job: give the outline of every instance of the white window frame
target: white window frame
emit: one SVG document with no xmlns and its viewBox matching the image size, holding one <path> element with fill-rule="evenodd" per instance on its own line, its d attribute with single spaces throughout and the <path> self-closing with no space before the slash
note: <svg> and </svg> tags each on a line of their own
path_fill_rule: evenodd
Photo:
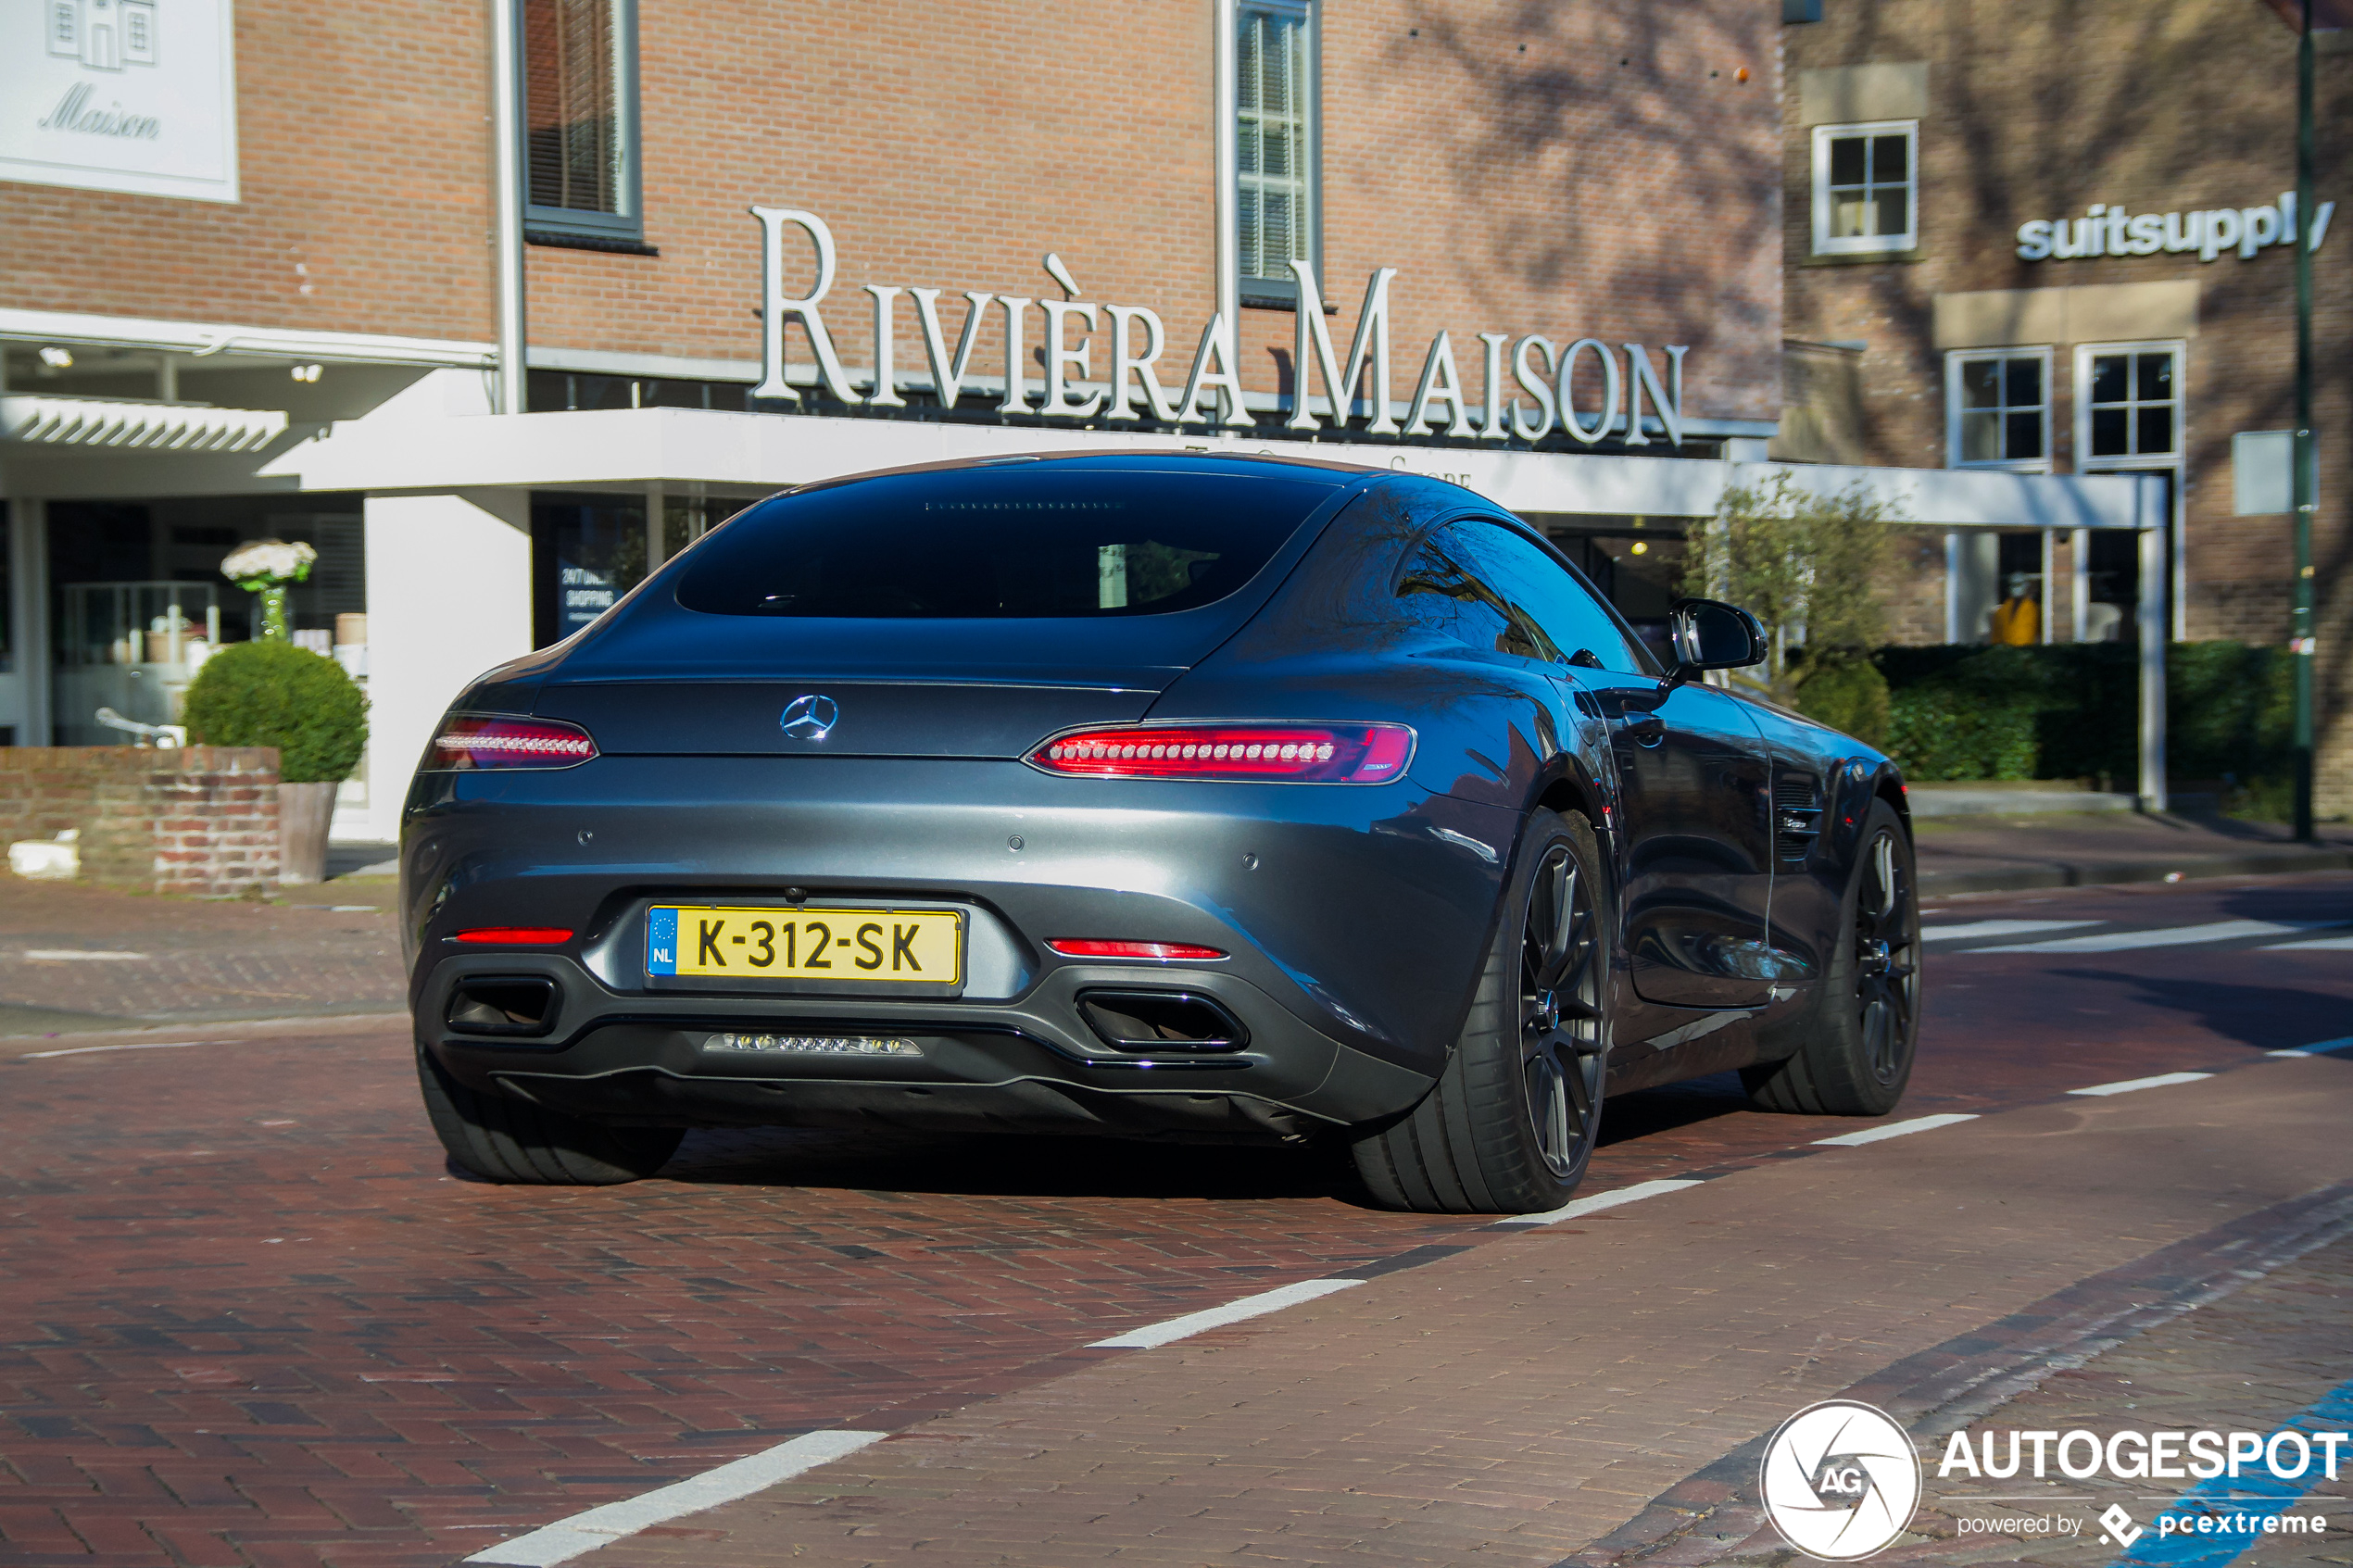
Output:
<svg viewBox="0 0 2353 1568">
<path fill-rule="evenodd" d="M 1259 0 L 1259 4 L 1238 6 L 1238 14 L 1252 10 L 1288 14 L 1300 21 L 1305 55 L 1306 85 L 1302 111 L 1304 126 L 1302 149 L 1301 219 L 1308 253 L 1306 260 L 1310 271 L 1320 282 L 1323 273 L 1322 64 L 1321 6 L 1315 0 Z M 1298 285 L 1286 270 L 1281 275 L 1241 274 L 1238 283 L 1243 304 L 1296 308 Z M 1242 132 L 1242 108 L 1239 99 L 1225 108 L 1235 119 L 1238 144 Z M 1242 186 L 1252 178 L 1238 170 L 1232 197 L 1239 214 Z"/>
<path fill-rule="evenodd" d="M 1812 239 L 1814 255 L 1892 255 L 1907 253 L 1918 248 L 1920 202 L 1919 120 L 1906 119 L 1816 126 L 1812 133 Z M 1901 132 L 1907 140 L 1906 225 L 1900 235 L 1831 236 L 1831 144 L 1834 140 L 1858 136 L 1877 136 Z"/>
<path fill-rule="evenodd" d="M 2056 399 L 2054 349 L 2048 345 L 2010 347 L 1989 347 L 1948 351 L 1945 362 L 1945 388 L 1947 467 L 2032 473 L 2053 472 L 2053 408 Z M 2040 360 L 2044 396 L 2042 407 L 2042 458 L 2031 459 L 1967 459 L 1963 457 L 1961 375 L 1964 365 L 1974 360 L 2029 358 Z"/>
<path fill-rule="evenodd" d="M 2167 519 L 2171 567 L 2170 575 L 2171 638 L 2186 641 L 2186 493 L 2189 483 L 2187 454 L 2191 446 L 2187 418 L 2186 340 L 2166 339 L 2076 345 L 2073 370 L 2074 468 L 2083 474 L 2171 470 L 2174 476 L 2171 518 Z M 2095 357 L 2118 354 L 2171 353 L 2173 358 L 2173 449 L 2170 454 L 2093 457 L 2091 383 Z"/>
</svg>

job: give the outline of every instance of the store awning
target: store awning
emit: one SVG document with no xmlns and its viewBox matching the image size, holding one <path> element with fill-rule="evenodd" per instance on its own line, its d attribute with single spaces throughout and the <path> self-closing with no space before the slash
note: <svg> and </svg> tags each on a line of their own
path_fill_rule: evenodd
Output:
<svg viewBox="0 0 2353 1568">
<path fill-rule="evenodd" d="M 248 451 L 264 447 L 286 432 L 288 416 L 283 410 L 258 410 L 119 399 L 11 394 L 0 396 L 0 439 L 32 445 L 221 453 Z"/>
</svg>

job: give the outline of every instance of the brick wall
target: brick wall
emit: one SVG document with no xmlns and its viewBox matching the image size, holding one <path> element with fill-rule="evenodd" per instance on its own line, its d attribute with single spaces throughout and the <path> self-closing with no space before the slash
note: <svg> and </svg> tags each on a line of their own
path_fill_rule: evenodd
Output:
<svg viewBox="0 0 2353 1568">
<path fill-rule="evenodd" d="M 951 344 L 966 288 L 1059 298 L 1038 260 L 1057 250 L 1091 299 L 1153 307 L 1171 329 L 1162 376 L 1178 381 L 1214 302 L 1212 43 L 1208 0 L 1137 6 L 1025 8 L 988 0 L 714 0 L 639 10 L 644 232 L 659 257 L 534 246 L 527 257 L 531 342 L 567 348 L 756 358 L 760 257 L 750 204 L 808 207 L 828 220 L 840 249 L 826 320 L 849 362 L 870 360 L 868 282 L 943 287 Z M 1779 402 L 1778 22 L 1766 0 L 1692 0 L 1676 6 L 1497 6 L 1432 0 L 1352 0 L 1323 8 L 1326 287 L 1350 325 L 1368 271 L 1396 266 L 1393 396 L 1409 396 L 1428 338 L 1445 327 L 1477 397 L 1481 329 L 1690 345 L 1690 413 L 1770 420 Z M 251 0 L 236 8 L 243 201 L 229 207 L 0 182 L 0 295 L 18 307 L 333 330 L 488 338 L 493 330 L 487 11 L 468 0 L 388 0 L 361 11 Z M 1243 319 L 1245 385 L 1287 385 L 1293 317 L 1250 308 Z M 924 365 L 912 305 L 902 295 L 896 339 L 902 370 Z M 1002 361 L 993 321 L 975 364 L 993 375 Z M 1093 373 L 1109 371 L 1108 322 L 1093 344 Z"/>
<path fill-rule="evenodd" d="M 2093 202 L 2158 213 L 2266 204 L 2295 185 L 2296 38 L 2264 0 L 1826 0 L 1823 22 L 1784 28 L 1785 68 L 1793 89 L 1803 69 L 1874 63 L 1926 62 L 1930 103 L 1920 129 L 1920 248 L 1914 258 L 1852 263 L 1810 257 L 1810 142 L 1794 89 L 1786 95 L 1783 178 L 1787 332 L 1797 339 L 1862 343 L 1861 432 L 1870 463 L 1934 467 L 1946 463 L 1944 363 L 1931 324 L 1939 294 L 2180 281 L 2196 284 L 2198 307 L 2183 365 L 2185 597 L 2187 635 L 2278 644 L 2287 638 L 2291 558 L 2288 519 L 2233 517 L 2230 441 L 2234 431 L 2288 429 L 2293 418 L 2294 260 L 2285 245 L 2202 263 L 2195 253 L 2025 261 L 2016 255 L 2016 231 L 2028 220 L 2081 217 Z M 2330 51 L 2317 58 L 2318 198 L 2340 207 L 2315 257 L 2316 427 L 2322 433 L 2321 509 L 2315 530 L 2321 714 L 2320 794 L 2324 813 L 2353 812 L 2353 53 Z M 2053 355 L 2053 468 L 2076 472 L 2074 349 L 2060 343 Z M 1919 604 L 1899 618 L 1923 640 L 1941 640 L 1943 621 Z"/>
<path fill-rule="evenodd" d="M 279 865 L 278 754 L 275 748 L 194 746 L 182 749 L 91 747 L 0 747 L 0 843 L 54 836 L 62 830 L 78 830 L 82 877 L 88 880 L 147 892 L 222 897 L 274 887 Z"/>
</svg>

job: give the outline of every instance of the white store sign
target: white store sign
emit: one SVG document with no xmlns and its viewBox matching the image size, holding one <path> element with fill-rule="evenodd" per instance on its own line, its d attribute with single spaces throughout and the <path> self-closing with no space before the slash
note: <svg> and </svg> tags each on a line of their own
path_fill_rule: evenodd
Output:
<svg viewBox="0 0 2353 1568">
<path fill-rule="evenodd" d="M 238 200 L 233 0 L 0 0 L 0 179 L 88 189 L 224 202 Z"/>
</svg>

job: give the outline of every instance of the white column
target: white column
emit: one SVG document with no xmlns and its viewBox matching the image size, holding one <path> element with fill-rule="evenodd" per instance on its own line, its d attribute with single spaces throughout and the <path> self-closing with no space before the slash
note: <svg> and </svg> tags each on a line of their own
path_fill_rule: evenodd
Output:
<svg viewBox="0 0 2353 1568">
<path fill-rule="evenodd" d="M 2167 623 L 2165 568 L 2167 522 L 2160 521 L 2154 526 L 2144 526 L 2138 534 L 2139 554 L 2140 726 L 2139 794 L 2144 810 L 2162 811 L 2168 809 L 2166 657 L 2169 627 Z"/>
<path fill-rule="evenodd" d="M 525 410 L 525 289 L 521 91 L 522 78 L 521 0 L 494 0 L 491 6 L 493 94 L 492 126 L 494 193 L 496 207 L 496 263 L 499 414 L 520 414 Z"/>
<path fill-rule="evenodd" d="M 1944 643 L 1949 645 L 1958 644 L 1964 640 L 1961 631 L 1961 603 L 1963 563 L 1962 533 L 1956 529 L 1945 533 L 1945 582 L 1944 585 L 1945 619 Z"/>
<path fill-rule="evenodd" d="M 2080 643 L 2091 641 L 2088 626 L 2090 604 L 2090 568 L 2089 563 L 2091 530 L 2079 528 L 2071 531 L 2070 555 L 2071 560 L 2071 620 L 2072 640 Z"/>
<path fill-rule="evenodd" d="M 1215 34 L 1213 42 L 1214 149 L 1215 194 L 1213 210 L 1214 226 L 1215 307 L 1225 332 L 1226 364 L 1238 370 L 1239 363 L 1239 124 L 1238 17 L 1236 0 L 1213 0 L 1210 9 Z M 1300 397 L 1306 396 L 1307 370 L 1302 366 L 1294 372 Z M 1219 420 L 1225 419 L 1227 394 L 1219 393 Z"/>
<path fill-rule="evenodd" d="M 2056 585 L 2054 581 L 2056 558 L 2056 530 L 2045 529 L 2042 533 L 2041 579 L 2039 595 L 2040 643 L 2047 645 L 2056 642 Z"/>
<path fill-rule="evenodd" d="M 388 841 L 398 837 L 398 815 L 413 770 L 440 716 L 465 684 L 487 669 L 532 650 L 532 557 L 527 491 L 474 492 L 366 497 L 364 517 L 370 644 L 371 746 L 370 812 L 372 836 Z"/>
</svg>

